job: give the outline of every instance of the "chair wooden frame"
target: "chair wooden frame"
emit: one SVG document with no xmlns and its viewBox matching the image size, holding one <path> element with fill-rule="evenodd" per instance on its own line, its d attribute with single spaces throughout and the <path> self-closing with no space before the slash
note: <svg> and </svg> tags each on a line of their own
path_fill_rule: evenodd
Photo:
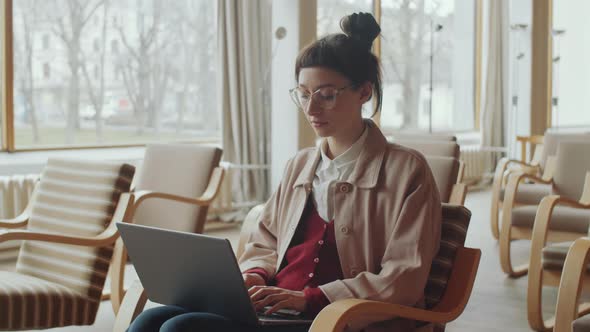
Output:
<svg viewBox="0 0 590 332">
<path fill-rule="evenodd" d="M 448 285 L 439 304 L 429 310 L 382 302 L 352 299 L 348 299 L 335 302 L 323 309 L 313 322 L 310 331 L 343 331 L 344 326 L 352 321 L 363 324 L 368 324 L 393 318 L 400 317 L 434 323 L 446 323 L 456 319 L 463 311 L 471 294 L 482 252 L 478 249 L 462 247 L 457 250 Z M 113 332 L 124 332 L 143 309 L 147 300 L 147 296 L 139 281 L 135 281 L 126 294 L 116 316 L 115 326 Z M 236 256 L 241 257 L 250 229 L 255 226 L 265 205 L 258 205 L 249 212 L 243 224 Z"/>
<path fill-rule="evenodd" d="M 122 222 L 128 218 L 128 213 L 132 206 L 132 195 L 129 193 L 122 193 L 119 198 L 117 206 L 110 223 L 104 231 L 97 235 L 92 237 L 82 236 L 69 236 L 51 233 L 35 232 L 20 228 L 26 226 L 31 214 L 33 198 L 31 199 L 24 212 L 17 217 L 12 219 L 0 220 L 0 227 L 7 229 L 5 230 L 0 230 L 0 243 L 6 241 L 17 240 L 40 241 L 49 243 L 81 246 L 90 247 L 102 247 L 112 245 L 119 240 L 119 234 L 116 225 L 117 222 Z"/>
<path fill-rule="evenodd" d="M 520 143 L 521 147 L 521 163 L 527 163 L 527 159 L 533 161 L 533 151 L 532 147 L 533 145 L 537 147 L 543 144 L 544 140 L 544 135 L 533 135 L 529 136 L 517 136 L 516 141 Z M 529 145 L 532 148 L 528 149 Z M 533 164 L 535 163 L 530 163 Z"/>
<path fill-rule="evenodd" d="M 459 161 L 459 169 L 456 182 L 451 189 L 451 193 L 449 197 L 449 204 L 459 205 L 463 206 L 466 198 L 467 190 L 467 184 L 462 183 L 464 175 L 465 166 L 465 162 Z"/>
<path fill-rule="evenodd" d="M 584 315 L 589 311 L 585 310 L 589 303 L 578 305 L 582 290 L 590 285 L 590 274 L 587 267 L 590 262 L 590 237 L 583 237 L 576 240 L 570 248 L 567 255 L 559 284 L 559 288 L 553 332 L 572 332 L 572 322 L 577 318 Z"/>
<path fill-rule="evenodd" d="M 549 286 L 558 287 L 563 280 L 566 272 L 565 265 L 563 271 L 553 270 L 544 270 L 542 264 L 542 251 L 547 241 L 549 233 L 549 225 L 554 208 L 559 205 L 572 207 L 582 209 L 590 210 L 590 172 L 588 172 L 585 179 L 584 190 L 581 198 L 578 202 L 556 195 L 546 196 L 541 202 L 538 209 L 533 230 L 529 268 L 528 287 L 527 295 L 528 319 L 531 328 L 538 331 L 550 331 L 553 327 L 555 322 L 554 318 L 544 319 L 542 312 L 542 290 L 543 286 Z M 584 303 L 576 309 L 582 314 L 590 313 L 590 303 Z M 590 284 L 590 278 L 585 278 L 584 283 Z M 577 233 L 578 238 L 584 236 L 584 234 Z M 584 271 L 586 265 L 579 265 Z M 572 296 L 568 299 L 571 303 Z"/>
<path fill-rule="evenodd" d="M 217 197 L 225 172 L 222 167 L 216 167 L 210 176 L 208 184 L 203 194 L 197 198 L 187 197 L 159 192 L 145 190 L 129 193 L 129 207 L 128 212 L 125 217 L 125 222 L 133 222 L 133 217 L 139 206 L 148 199 L 157 198 L 200 206 L 209 206 L 213 200 Z M 124 287 L 125 268 L 127 261 L 127 252 L 122 240 L 118 239 L 115 245 L 110 271 L 111 283 L 110 293 L 103 293 L 103 300 L 110 298 L 114 312 L 117 314 L 121 306 L 126 291 Z"/>
<path fill-rule="evenodd" d="M 511 277 L 519 277 L 525 275 L 528 270 L 528 264 L 524 264 L 516 267 L 512 265 L 510 253 L 512 240 L 523 239 L 532 239 L 532 228 L 512 226 L 512 209 L 517 206 L 515 197 L 518 191 L 519 184 L 526 180 L 546 185 L 553 184 L 553 176 L 555 169 L 556 161 L 556 157 L 549 157 L 547 161 L 543 178 L 522 171 L 518 171 L 510 173 L 506 187 L 503 205 L 502 223 L 499 236 L 500 260 L 502 270 Z M 579 237 L 579 234 L 573 235 L 567 232 L 552 231 L 549 237 L 551 241 L 562 241 L 571 240 Z"/>
<path fill-rule="evenodd" d="M 522 171 L 528 174 L 534 175 L 538 175 L 541 171 L 540 161 L 531 157 L 531 160 L 527 162 L 527 145 L 536 145 L 536 149 L 543 149 L 543 144 L 544 136 L 536 135 L 531 136 L 517 136 L 517 141 L 521 143 L 521 160 L 517 160 L 508 158 L 502 158 L 498 163 L 494 175 L 492 186 L 492 200 L 490 216 L 490 224 L 493 235 L 495 239 L 499 239 L 499 214 L 503 203 L 500 199 L 501 191 L 505 186 L 508 175 L 515 170 L 508 168 L 511 166 L 518 166 L 517 171 Z M 545 178 L 551 176 L 545 171 L 542 177 Z"/>
<path fill-rule="evenodd" d="M 26 226 L 30 217 L 31 207 L 30 202 L 23 213 L 14 219 L 0 220 L 0 227 L 8 229 L 6 230 L 0 230 L 0 242 L 15 240 L 20 240 L 39 241 L 62 244 L 95 247 L 107 246 L 114 243 L 118 239 L 119 235 L 116 226 L 116 222 L 124 221 L 131 206 L 131 193 L 122 193 L 119 199 L 117 207 L 110 223 L 104 231 L 93 237 L 73 236 L 69 236 L 51 233 L 35 232 L 24 229 L 12 230 L 15 228 L 20 228 Z"/>
<path fill-rule="evenodd" d="M 397 318 L 403 318 L 433 323 L 443 324 L 455 320 L 463 311 L 466 306 L 473 287 L 481 255 L 481 250 L 472 248 L 463 247 L 458 248 L 448 284 L 440 302 L 433 308 L 429 310 L 395 304 L 367 300 L 351 299 L 340 300 L 332 303 L 323 309 L 313 321 L 310 332 L 325 332 L 329 331 L 336 332 L 344 331 L 347 326 L 358 327 L 366 326 L 370 324 Z"/>
</svg>

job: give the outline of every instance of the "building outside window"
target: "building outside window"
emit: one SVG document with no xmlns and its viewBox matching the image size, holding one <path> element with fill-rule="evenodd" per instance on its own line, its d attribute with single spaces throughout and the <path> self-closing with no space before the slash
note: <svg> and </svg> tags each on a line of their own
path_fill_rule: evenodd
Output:
<svg viewBox="0 0 590 332">
<path fill-rule="evenodd" d="M 217 140 L 220 136 L 220 126 L 215 105 L 216 31 L 216 2 L 207 0 L 182 0 L 167 2 L 154 0 L 138 1 L 132 0 L 110 1 L 95 0 L 79 1 L 57 0 L 50 2 L 42 0 L 13 1 L 14 79 L 14 115 L 15 149 L 46 148 L 105 145 L 136 144 L 166 140 L 194 141 L 199 140 Z M 42 40 L 41 48 L 27 47 L 27 40 Z M 111 48 L 103 56 L 105 40 Z M 81 19 L 69 20 L 75 12 Z M 186 45 L 175 50 L 171 45 Z M 125 21 L 117 20 L 118 15 L 125 17 Z M 172 72 L 181 73 L 173 77 Z"/>
</svg>

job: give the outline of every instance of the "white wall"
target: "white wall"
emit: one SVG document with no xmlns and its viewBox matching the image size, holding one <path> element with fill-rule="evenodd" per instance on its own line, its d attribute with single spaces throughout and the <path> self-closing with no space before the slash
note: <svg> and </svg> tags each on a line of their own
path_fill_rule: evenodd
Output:
<svg viewBox="0 0 590 332">
<path fill-rule="evenodd" d="M 294 74 L 295 61 L 299 50 L 316 38 L 316 0 L 274 0 L 272 4 L 272 24 L 273 34 L 279 26 L 285 27 L 287 31 L 286 37 L 281 40 L 273 39 L 273 48 L 275 52 L 272 64 L 272 97 L 271 120 L 272 127 L 271 140 L 271 191 L 275 190 L 279 183 L 286 163 L 297 151 L 313 142 L 314 135 L 302 114 L 291 100 L 288 91 L 296 85 Z"/>
</svg>

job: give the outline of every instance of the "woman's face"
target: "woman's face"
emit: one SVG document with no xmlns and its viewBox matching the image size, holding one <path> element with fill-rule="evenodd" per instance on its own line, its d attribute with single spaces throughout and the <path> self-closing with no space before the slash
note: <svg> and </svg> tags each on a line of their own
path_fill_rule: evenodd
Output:
<svg viewBox="0 0 590 332">
<path fill-rule="evenodd" d="M 305 105 L 303 110 L 310 124 L 318 136 L 323 137 L 345 137 L 351 134 L 351 129 L 358 125 L 362 118 L 361 111 L 361 106 L 371 97 L 371 86 L 368 82 L 358 87 L 351 86 L 351 82 L 343 75 L 333 70 L 322 67 L 303 68 L 299 73 L 298 92 Z M 322 88 L 321 90 L 311 97 L 313 93 Z M 335 99 L 331 97 L 336 94 Z M 326 94 L 322 94 L 325 90 Z"/>
</svg>

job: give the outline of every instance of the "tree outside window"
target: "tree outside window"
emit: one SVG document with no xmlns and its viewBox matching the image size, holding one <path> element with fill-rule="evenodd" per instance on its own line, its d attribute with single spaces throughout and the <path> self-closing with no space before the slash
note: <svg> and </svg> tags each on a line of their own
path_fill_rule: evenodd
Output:
<svg viewBox="0 0 590 332">
<path fill-rule="evenodd" d="M 15 140 L 17 148 L 131 144 L 144 143 L 152 141 L 218 139 L 220 132 L 215 102 L 216 16 L 216 3 L 208 0 L 176 0 L 172 2 L 161 0 L 19 0 L 13 2 L 14 60 L 14 113 Z M 32 41 L 40 38 L 43 42 L 37 46 Z M 120 16 L 126 20 L 116 19 Z"/>
</svg>

